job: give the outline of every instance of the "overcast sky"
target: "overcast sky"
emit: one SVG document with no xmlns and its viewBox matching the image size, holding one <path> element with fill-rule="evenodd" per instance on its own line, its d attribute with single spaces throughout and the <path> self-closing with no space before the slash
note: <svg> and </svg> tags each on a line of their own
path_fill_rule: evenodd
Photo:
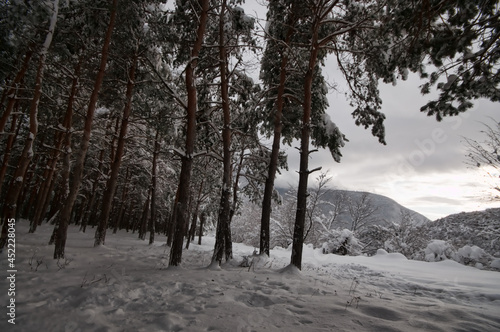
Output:
<svg viewBox="0 0 500 332">
<path fill-rule="evenodd" d="M 469 168 L 466 164 L 466 148 L 462 137 L 483 141 L 484 136 L 481 132 L 484 128 L 483 123 L 493 124 L 492 118 L 500 121 L 499 109 L 500 104 L 481 100 L 475 102 L 474 108 L 459 116 L 445 119 L 441 122 L 437 122 L 434 117 L 429 117 L 418 110 L 433 96 L 422 96 L 418 87 L 422 83 L 416 75 L 410 75 L 408 81 L 399 81 L 396 86 L 381 84 L 382 110 L 386 116 L 385 124 L 387 145 L 381 145 L 376 138 L 371 135 L 371 131 L 355 125 L 351 114 L 353 110 L 345 96 L 346 88 L 333 60 L 328 60 L 323 72 L 331 84 L 338 84 L 338 91 L 330 91 L 328 97 L 330 106 L 327 112 L 349 140 L 342 151 L 343 157 L 340 164 L 335 162 L 328 151 L 322 150 L 311 155 L 309 170 L 320 166 L 333 177 L 332 184 L 341 189 L 367 191 L 387 196 L 401 204 L 422 214 L 433 220 L 454 213 L 484 209 L 488 207 L 500 207 L 500 202 L 491 202 L 486 199 L 492 181 L 483 172 Z M 294 148 L 287 148 L 290 169 L 277 178 L 276 185 L 281 186 L 296 185 L 298 181 L 298 166 L 299 152 Z M 262 26 L 266 11 L 265 7 L 256 5 L 257 2 L 249 1 L 253 3 L 245 5 L 247 14 L 260 17 Z M 313 184 L 318 173 L 310 175 L 310 184 Z"/>
<path fill-rule="evenodd" d="M 484 172 L 469 168 L 466 164 L 466 147 L 463 141 L 463 137 L 482 141 L 484 136 L 480 132 L 484 127 L 483 123 L 493 124 L 490 117 L 497 117 L 499 105 L 485 101 L 477 101 L 473 109 L 463 115 L 445 119 L 440 123 L 418 110 L 430 97 L 420 95 L 418 78 L 413 77 L 408 82 L 399 82 L 397 86 L 382 85 L 383 111 L 387 118 L 385 122 L 387 146 L 382 145 L 371 134 L 370 130 L 355 126 L 351 115 L 352 109 L 349 105 L 344 93 L 333 91 L 329 94 L 330 105 L 328 112 L 332 119 L 349 140 L 342 151 L 343 157 L 340 164 L 335 162 L 328 151 L 323 150 L 311 155 L 309 170 L 322 165 L 322 171 L 328 170 L 333 179 L 332 183 L 338 188 L 352 190 L 367 191 L 388 196 L 403 205 L 425 215 L 432 220 L 453 213 L 476 210 L 500 205 L 489 202 L 485 199 L 491 183 Z M 288 149 L 290 171 L 282 174 L 277 180 L 277 185 L 298 184 L 298 152 L 295 148 Z M 312 174 L 310 180 L 312 184 L 318 174 Z"/>
</svg>

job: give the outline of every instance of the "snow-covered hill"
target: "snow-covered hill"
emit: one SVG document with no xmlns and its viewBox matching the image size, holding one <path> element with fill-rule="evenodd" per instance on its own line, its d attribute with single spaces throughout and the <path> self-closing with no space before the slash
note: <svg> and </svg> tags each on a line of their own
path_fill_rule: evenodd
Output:
<svg viewBox="0 0 500 332">
<path fill-rule="evenodd" d="M 394 200 L 386 196 L 372 193 L 364 192 L 341 190 L 333 190 L 325 195 L 325 200 L 330 199 L 330 200 L 336 195 L 343 192 L 349 200 L 354 201 L 355 204 L 360 202 L 363 198 L 364 195 L 376 209 L 372 216 L 373 220 L 373 224 L 377 224 L 398 223 L 401 221 L 401 213 L 408 213 L 412 218 L 415 225 L 421 225 L 430 221 L 428 218 L 413 210 L 406 208 Z M 350 214 L 344 211 L 342 218 L 346 224 L 350 224 L 351 220 Z"/>
<path fill-rule="evenodd" d="M 108 235 L 105 246 L 93 248 L 93 233 L 79 233 L 77 227 L 70 226 L 66 251 L 66 260 L 55 261 L 51 258 L 54 247 L 46 245 L 53 228 L 44 224 L 33 234 L 28 234 L 28 222 L 19 221 L 16 227 L 15 327 L 7 322 L 8 285 L 6 279 L 1 283 L 0 302 L 4 312 L 0 321 L 0 331 L 106 331 L 110 332 L 211 331 L 225 332 L 264 331 L 358 331 L 362 332 L 393 331 L 499 331 L 500 273 L 467 267 L 451 261 L 429 263 L 406 260 L 402 255 L 380 251 L 374 257 L 325 255 L 309 247 L 304 248 L 303 272 L 287 267 L 291 251 L 283 249 L 271 250 L 271 258 L 253 257 L 251 268 L 237 266 L 244 256 L 251 255 L 254 248 L 240 244 L 234 244 L 234 263 L 226 264 L 221 268 L 208 269 L 214 243 L 214 237 L 204 237 L 202 245 L 193 244 L 184 254 L 181 268 L 167 268 L 169 249 L 160 241 L 151 246 L 146 241 L 137 240 L 137 235 L 123 231 Z M 5 250 L 1 257 L 0 269 L 5 273 L 8 261 Z"/>
<path fill-rule="evenodd" d="M 387 225 L 393 223 L 401 223 L 401 213 L 406 213 L 411 216 L 415 225 L 421 225 L 430 221 L 428 218 L 412 210 L 405 207 L 388 197 L 381 195 L 367 192 L 343 190 L 336 189 L 334 190 L 327 190 L 321 194 L 321 200 L 331 204 L 318 204 L 324 215 L 328 216 L 330 211 L 338 204 L 342 205 L 341 212 L 335 225 L 331 225 L 337 228 L 344 228 L 351 229 L 352 217 L 349 211 L 349 205 L 354 206 L 371 205 L 367 208 L 372 209 L 374 213 L 370 213 L 368 225 Z M 278 190 L 283 197 L 287 198 L 286 190 L 281 188 Z M 310 189 L 310 193 L 314 193 L 314 189 Z M 291 198 L 294 199 L 293 195 Z"/>
<path fill-rule="evenodd" d="M 472 246 L 474 245 L 480 247 L 490 254 L 496 257 L 500 257 L 500 208 L 495 208 L 482 211 L 466 212 L 451 215 L 426 224 L 424 228 L 431 239 L 438 239 L 447 241 L 455 247 L 460 248 L 466 245 Z"/>
</svg>

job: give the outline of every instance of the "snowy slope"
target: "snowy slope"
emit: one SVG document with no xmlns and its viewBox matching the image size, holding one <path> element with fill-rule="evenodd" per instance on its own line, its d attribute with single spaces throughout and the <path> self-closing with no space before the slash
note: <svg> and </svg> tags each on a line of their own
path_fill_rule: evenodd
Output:
<svg viewBox="0 0 500 332">
<path fill-rule="evenodd" d="M 398 203 L 394 200 L 388 197 L 378 194 L 354 191 L 340 191 L 346 193 L 351 200 L 359 201 L 363 194 L 368 194 L 368 197 L 373 205 L 377 208 L 373 216 L 374 224 L 385 225 L 395 222 L 396 223 L 401 223 L 401 211 L 409 213 L 412 217 L 416 225 L 421 225 L 430 221 L 428 218 L 413 210 L 407 208 Z M 344 215 L 345 220 L 349 220 L 349 216 Z"/>
<path fill-rule="evenodd" d="M 179 268 L 165 268 L 168 261 L 168 249 L 160 243 L 151 246 L 130 233 L 109 234 L 105 246 L 93 248 L 93 234 L 91 228 L 85 235 L 72 226 L 69 230 L 66 262 L 51 260 L 53 247 L 46 245 L 52 228 L 47 225 L 41 226 L 36 234 L 28 234 L 28 222 L 19 221 L 16 232 L 16 266 L 18 270 L 16 282 L 16 296 L 17 314 L 15 327 L 8 325 L 4 313 L 0 325 L 0 331 L 238 331 L 500 331 L 500 273 L 480 270 L 449 261 L 434 263 L 409 261 L 400 255 L 381 252 L 373 257 L 324 255 L 316 250 L 305 248 L 303 271 L 286 268 L 291 252 L 283 249 L 272 251 L 270 259 L 254 258 L 251 268 L 237 267 L 243 256 L 252 254 L 253 248 L 239 244 L 234 245 L 236 263 L 223 265 L 222 269 L 208 269 L 214 239 L 207 237 L 201 246 L 193 244 L 183 255 L 183 266 Z M 0 301 L 5 311 L 7 283 L 3 280 Z M 1 257 L 1 268 L 4 274 L 7 268 L 5 251 Z"/>
<path fill-rule="evenodd" d="M 482 211 L 464 212 L 448 216 L 426 224 L 425 229 L 429 238 L 436 239 L 440 239 L 448 241 L 457 248 L 463 247 L 465 245 L 475 245 L 483 249 L 490 254 L 496 257 L 500 257 L 500 208 L 493 208 Z"/>
<path fill-rule="evenodd" d="M 393 223 L 401 223 L 401 211 L 409 213 L 412 217 L 416 225 L 421 225 L 430 221 L 428 218 L 415 211 L 407 208 L 401 205 L 391 198 L 381 195 L 367 192 L 343 190 L 330 190 L 322 196 L 322 201 L 335 202 L 335 195 L 345 195 L 347 200 L 343 203 L 345 210 L 339 217 L 339 222 L 336 226 L 336 228 L 350 228 L 352 219 L 347 210 L 347 201 L 351 201 L 355 204 L 361 200 L 363 195 L 367 195 L 369 203 L 377 210 L 371 216 L 371 220 L 369 224 L 382 225 L 384 226 Z M 319 206 L 322 210 L 323 214 L 328 215 L 328 210 L 332 208 L 331 206 L 323 204 Z M 285 196 L 286 189 L 278 189 L 280 195 Z"/>
</svg>

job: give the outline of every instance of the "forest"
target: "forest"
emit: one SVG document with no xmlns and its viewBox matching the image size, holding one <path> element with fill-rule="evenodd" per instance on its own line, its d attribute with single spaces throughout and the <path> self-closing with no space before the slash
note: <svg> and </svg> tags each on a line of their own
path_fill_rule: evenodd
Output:
<svg viewBox="0 0 500 332">
<path fill-rule="evenodd" d="M 381 106 L 378 83 L 396 83 L 414 73 L 427 82 L 420 87 L 423 94 L 437 91 L 437 98 L 421 106 L 420 110 L 438 121 L 467 111 L 478 97 L 500 102 L 500 18 L 498 1 L 428 0 L 403 1 L 397 0 L 272 0 L 258 2 L 267 8 L 267 17 L 255 17 L 242 0 L 178 0 L 172 3 L 161 0 L 9 0 L 0 2 L 0 139 L 0 200 L 2 226 L 0 249 L 6 246 L 9 219 L 28 219 L 31 234 L 44 222 L 54 226 L 50 239 L 56 259 L 64 259 L 69 224 L 79 225 L 82 232 L 94 232 L 94 246 L 104 245 L 107 233 L 125 229 L 154 244 L 156 236 L 165 236 L 170 249 L 169 266 L 181 265 L 183 250 L 211 224 L 216 229 L 212 263 L 219 264 L 232 258 L 231 222 L 244 202 L 251 201 L 259 207 L 259 253 L 270 255 L 270 221 L 274 203 L 279 199 L 273 183 L 278 172 L 288 166 L 281 146 L 299 141 L 299 181 L 296 192 L 292 238 L 291 264 L 301 270 L 303 245 L 307 230 L 307 217 L 310 212 L 308 179 L 320 169 L 309 169 L 309 160 L 316 149 L 329 148 L 334 161 L 341 162 L 342 150 L 348 137 L 327 113 L 327 95 L 335 86 L 323 71 L 326 58 L 333 57 L 350 91 L 345 96 L 350 101 L 353 122 L 369 131 L 384 145 L 384 116 Z"/>
</svg>

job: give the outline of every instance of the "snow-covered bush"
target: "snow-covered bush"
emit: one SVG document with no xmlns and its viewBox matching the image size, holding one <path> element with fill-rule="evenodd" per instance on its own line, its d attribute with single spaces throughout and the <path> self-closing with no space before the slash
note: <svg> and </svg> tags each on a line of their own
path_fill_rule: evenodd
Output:
<svg viewBox="0 0 500 332">
<path fill-rule="evenodd" d="M 416 226 L 416 223 L 413 219 L 412 215 L 406 210 L 401 210 L 401 218 L 399 223 L 388 223 L 384 226 L 378 225 L 372 225 L 361 232 L 359 235 L 360 240 L 366 244 L 362 251 L 372 256 L 378 249 L 383 249 L 390 253 L 400 253 L 410 259 L 419 259 L 419 254 L 426 245 L 428 239 L 426 234 L 420 226 Z"/>
<path fill-rule="evenodd" d="M 345 229 L 343 230 L 330 230 L 328 236 L 327 240 L 324 242 L 322 247 L 325 254 L 330 253 L 342 255 L 357 255 L 361 254 L 362 246 L 359 241 L 350 230 Z"/>
<path fill-rule="evenodd" d="M 477 246 L 473 245 L 473 246 L 466 245 L 458 250 L 456 256 L 457 261 L 462 264 L 474 266 L 480 268 L 490 265 L 491 256 L 482 249 Z"/>
<path fill-rule="evenodd" d="M 449 259 L 456 260 L 456 252 L 453 246 L 449 243 L 443 240 L 431 240 L 427 245 L 423 252 L 424 260 L 431 262 L 435 262 L 444 260 Z"/>
<path fill-rule="evenodd" d="M 466 245 L 477 246 L 483 249 L 489 254 L 496 257 L 500 257 L 500 208 L 495 208 L 482 211 L 468 212 L 451 215 L 429 223 L 425 224 L 426 232 L 434 239 L 441 239 L 446 240 L 453 244 L 456 248 L 460 248 Z"/>
<path fill-rule="evenodd" d="M 480 269 L 487 268 L 494 269 L 492 270 L 500 269 L 500 263 L 498 267 L 496 267 L 496 263 L 497 259 L 486 252 L 486 251 L 479 247 L 474 245 L 466 245 L 456 250 L 451 243 L 443 240 L 433 240 L 428 243 L 427 247 L 423 250 L 422 254 L 424 261 L 434 262 L 448 259 L 453 260 L 461 264 L 466 265 L 473 266 Z"/>
<path fill-rule="evenodd" d="M 492 269 L 500 271 L 500 258 L 493 258 L 493 259 L 490 264 L 489 267 Z"/>
</svg>

